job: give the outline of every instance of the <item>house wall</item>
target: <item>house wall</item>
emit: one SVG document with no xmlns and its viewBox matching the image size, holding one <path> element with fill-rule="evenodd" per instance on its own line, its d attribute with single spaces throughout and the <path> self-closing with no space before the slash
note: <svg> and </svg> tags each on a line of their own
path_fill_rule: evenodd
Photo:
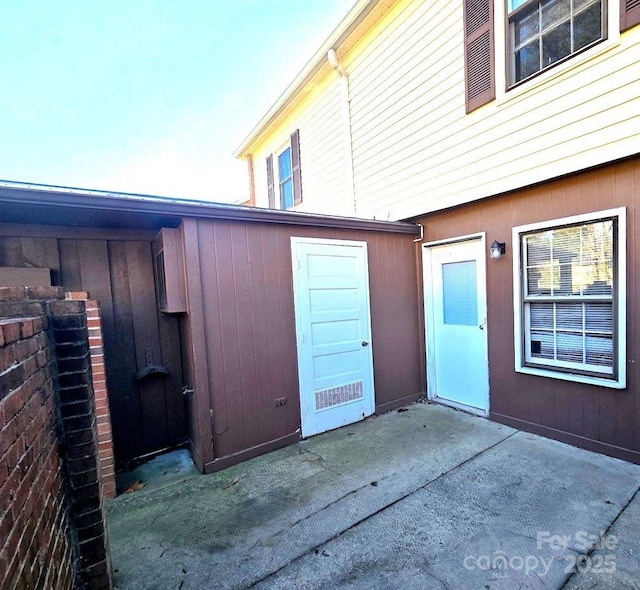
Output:
<svg viewBox="0 0 640 590">
<path fill-rule="evenodd" d="M 361 52 L 345 58 L 345 66 L 351 74 L 353 142 L 356 193 L 359 216 L 399 219 L 482 198 L 637 153 L 640 116 L 640 26 L 619 35 L 619 1 L 608 1 L 610 39 L 510 91 L 505 91 L 505 38 L 504 1 L 495 0 L 496 75 L 497 99 L 467 115 L 465 109 L 463 3 L 440 0 L 431 2 L 403 1 L 370 36 Z"/>
<path fill-rule="evenodd" d="M 184 442 L 186 438 L 186 417 L 181 389 L 183 383 L 178 320 L 176 316 L 159 313 L 156 304 L 151 244 L 157 232 L 134 230 L 108 230 L 38 225 L 0 224 L 0 266 L 51 268 L 52 285 L 61 286 L 67 291 L 83 291 L 99 302 L 103 329 L 107 384 L 116 459 L 122 461 Z M 153 363 L 165 365 L 169 371 L 169 378 L 155 378 L 139 384 L 135 378 L 137 371 L 147 365 L 148 355 L 153 358 Z"/>
<path fill-rule="evenodd" d="M 203 470 L 211 471 L 300 439 L 300 414 L 290 237 L 295 236 L 367 241 L 368 249 L 376 411 L 381 412 L 415 400 L 424 392 L 424 378 L 419 293 L 416 277 L 416 248 L 413 235 L 252 223 L 186 219 L 183 224 L 189 307 L 185 330 L 191 342 L 186 361 L 194 391 L 191 398 L 192 446 L 196 459 Z M 286 405 L 276 407 L 275 398 L 287 397 Z"/>
<path fill-rule="evenodd" d="M 353 200 L 350 195 L 349 186 L 350 179 L 347 171 L 348 155 L 344 121 L 344 98 L 340 80 L 336 74 L 332 72 L 323 83 L 314 89 L 310 98 L 305 102 L 306 107 L 299 110 L 253 154 L 253 160 L 255 184 L 255 206 L 268 207 L 266 159 L 270 153 L 277 154 L 287 143 L 292 132 L 298 128 L 300 132 L 300 142 L 303 201 L 294 210 L 337 215 L 354 215 Z M 279 200 L 276 169 L 276 203 Z"/>
<path fill-rule="evenodd" d="M 446 239 L 485 231 L 488 244 L 495 240 L 507 242 L 506 255 L 498 260 L 487 259 L 487 286 L 490 399 L 490 415 L 491 419 L 579 446 L 640 463 L 640 398 L 637 394 L 640 377 L 635 359 L 639 353 L 637 334 L 640 317 L 640 274 L 638 270 L 638 226 L 640 213 L 637 209 L 636 196 L 640 191 L 640 157 L 631 160 L 579 174 L 500 197 L 425 216 L 420 221 L 425 226 L 425 242 Z M 603 210 L 626 206 L 627 214 L 627 357 L 627 389 L 619 390 L 518 373 L 514 369 L 513 268 L 511 234 L 515 226 Z"/>
<path fill-rule="evenodd" d="M 353 48 L 335 47 L 349 76 L 351 124 L 356 213 L 359 217 L 395 220 L 411 217 L 502 193 L 638 153 L 640 113 L 640 26 L 619 34 L 619 1 L 607 1 L 609 39 L 512 89 L 506 90 L 506 48 L 505 1 L 494 0 L 496 99 L 466 115 L 465 106 L 463 0 L 400 0 Z M 311 140 L 305 127 L 310 121 L 337 146 L 339 117 L 334 107 L 338 96 L 326 91 L 313 91 L 285 116 L 280 116 L 267 133 L 270 148 L 298 125 L 301 129 L 304 189 L 310 195 L 304 210 L 340 214 L 348 210 L 348 194 L 341 186 L 323 187 L 316 179 L 343 173 L 344 164 L 322 156 L 303 143 Z M 257 174 L 264 175 L 264 151 L 257 152 L 255 162 Z M 266 179 L 259 177 L 256 190 L 266 191 Z M 326 152 L 331 142 L 322 140 L 316 146 Z M 322 89 L 330 78 L 311 81 Z M 258 204 L 267 203 L 263 195 Z"/>
</svg>

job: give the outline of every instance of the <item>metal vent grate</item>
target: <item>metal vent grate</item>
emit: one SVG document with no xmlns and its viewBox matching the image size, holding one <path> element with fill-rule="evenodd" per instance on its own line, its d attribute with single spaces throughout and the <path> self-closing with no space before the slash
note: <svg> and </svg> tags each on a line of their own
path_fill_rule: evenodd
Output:
<svg viewBox="0 0 640 590">
<path fill-rule="evenodd" d="M 316 410 L 320 410 L 347 402 L 363 398 L 363 382 L 359 381 L 346 385 L 334 388 L 320 390 L 315 392 L 315 400 Z"/>
</svg>

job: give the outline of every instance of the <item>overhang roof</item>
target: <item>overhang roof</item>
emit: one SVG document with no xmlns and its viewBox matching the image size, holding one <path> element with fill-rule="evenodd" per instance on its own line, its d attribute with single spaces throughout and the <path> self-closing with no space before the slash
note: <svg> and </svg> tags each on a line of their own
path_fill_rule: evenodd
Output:
<svg viewBox="0 0 640 590">
<path fill-rule="evenodd" d="M 235 157 L 243 159 L 252 153 L 253 147 L 268 131 L 293 100 L 304 95 L 304 91 L 318 75 L 331 70 L 327 60 L 327 54 L 330 49 L 334 49 L 341 55 L 348 52 L 387 12 L 396 2 L 396 0 L 357 0 L 350 11 L 314 54 L 296 77 L 234 152 Z"/>
<path fill-rule="evenodd" d="M 284 211 L 206 201 L 173 199 L 165 197 L 13 182 L 0 180 L 0 223 L 41 224 L 62 226 L 131 229 L 158 229 L 162 227 L 177 227 L 183 218 L 217 219 L 235 221 L 376 231 L 420 235 L 420 226 L 408 223 L 382 221 Z"/>
</svg>

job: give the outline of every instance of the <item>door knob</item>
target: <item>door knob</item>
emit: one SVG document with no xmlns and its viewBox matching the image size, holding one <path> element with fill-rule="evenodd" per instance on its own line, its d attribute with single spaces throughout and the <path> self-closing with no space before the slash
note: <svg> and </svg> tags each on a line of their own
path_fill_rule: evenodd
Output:
<svg viewBox="0 0 640 590">
<path fill-rule="evenodd" d="M 484 324 L 481 324 L 478 326 L 480 330 L 484 330 Z"/>
<path fill-rule="evenodd" d="M 369 344 L 370 343 L 366 341 L 362 341 L 361 345 L 364 347 L 368 346 Z"/>
</svg>

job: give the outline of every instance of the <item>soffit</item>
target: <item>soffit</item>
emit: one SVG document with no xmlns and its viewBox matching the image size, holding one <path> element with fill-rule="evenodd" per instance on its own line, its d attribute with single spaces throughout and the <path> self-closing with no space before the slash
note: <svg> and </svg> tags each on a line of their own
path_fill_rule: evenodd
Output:
<svg viewBox="0 0 640 590">
<path fill-rule="evenodd" d="M 333 48 L 341 59 L 342 59 L 372 30 L 397 2 L 397 0 L 360 0 L 316 52 L 307 64 L 235 151 L 234 155 L 239 158 L 245 158 L 254 151 L 255 146 L 259 144 L 289 115 L 310 95 L 324 78 L 331 73 L 332 69 L 327 60 L 327 52 Z"/>
</svg>

